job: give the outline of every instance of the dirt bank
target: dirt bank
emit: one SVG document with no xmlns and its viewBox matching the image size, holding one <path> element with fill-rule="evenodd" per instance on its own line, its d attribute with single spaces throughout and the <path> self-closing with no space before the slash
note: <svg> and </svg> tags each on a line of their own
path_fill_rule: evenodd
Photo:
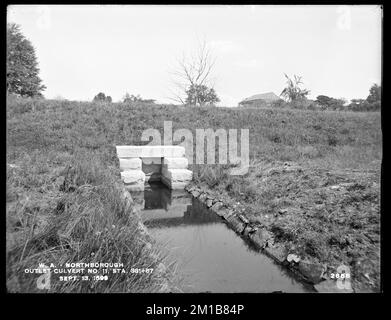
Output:
<svg viewBox="0 0 391 320">
<path fill-rule="evenodd" d="M 340 272 L 338 268 L 345 265 L 350 269 L 352 292 L 365 292 L 380 291 L 380 194 L 379 175 L 371 171 L 331 171 L 300 166 L 293 163 L 259 163 L 251 167 L 249 174 L 244 177 L 224 180 L 212 188 L 201 182 L 189 186 L 188 191 L 222 217 L 240 234 L 247 237 L 266 253 L 293 270 L 305 280 L 315 285 L 318 291 L 336 291 L 336 274 Z M 238 192 L 239 182 L 243 189 Z"/>
</svg>

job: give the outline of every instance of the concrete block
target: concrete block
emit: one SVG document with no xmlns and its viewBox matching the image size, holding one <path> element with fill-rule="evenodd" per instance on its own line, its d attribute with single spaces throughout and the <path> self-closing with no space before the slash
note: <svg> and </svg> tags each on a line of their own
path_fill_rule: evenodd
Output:
<svg viewBox="0 0 391 320">
<path fill-rule="evenodd" d="M 190 182 L 192 179 L 192 171 L 185 169 L 168 169 L 163 167 L 162 170 L 162 176 L 164 176 L 166 178 L 171 180 L 171 182 Z"/>
<path fill-rule="evenodd" d="M 164 158 L 163 161 L 163 166 L 167 169 L 187 169 L 188 165 L 188 162 L 187 158 L 183 157 L 179 157 L 181 158 Z"/>
<path fill-rule="evenodd" d="M 145 173 L 140 170 L 131 170 L 127 171 L 121 172 L 121 177 L 123 181 L 126 185 L 130 184 L 135 185 L 140 184 L 144 185 L 145 181 Z"/>
<path fill-rule="evenodd" d="M 119 158 L 133 158 L 137 157 L 144 158 L 169 157 L 185 157 L 185 148 L 181 146 L 116 146 L 117 154 Z"/>
<path fill-rule="evenodd" d="M 144 182 L 143 184 L 139 183 L 141 184 L 135 184 L 125 185 L 126 190 L 130 192 L 140 192 L 144 191 L 145 185 L 144 187 Z"/>
<path fill-rule="evenodd" d="M 120 169 L 121 171 L 136 170 L 141 170 L 142 168 L 142 162 L 140 158 L 136 158 L 122 159 L 121 158 L 119 159 L 120 165 Z"/>
</svg>

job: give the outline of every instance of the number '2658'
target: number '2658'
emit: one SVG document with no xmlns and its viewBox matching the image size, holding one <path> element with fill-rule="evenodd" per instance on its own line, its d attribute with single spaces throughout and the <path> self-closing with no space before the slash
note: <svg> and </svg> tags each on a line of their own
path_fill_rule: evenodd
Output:
<svg viewBox="0 0 391 320">
<path fill-rule="evenodd" d="M 340 265 L 337 269 L 335 273 L 331 273 L 330 276 L 331 279 L 337 279 L 336 284 L 339 290 L 340 289 L 346 289 L 350 290 L 351 288 L 351 276 L 350 269 L 348 266 L 344 265 Z"/>
</svg>

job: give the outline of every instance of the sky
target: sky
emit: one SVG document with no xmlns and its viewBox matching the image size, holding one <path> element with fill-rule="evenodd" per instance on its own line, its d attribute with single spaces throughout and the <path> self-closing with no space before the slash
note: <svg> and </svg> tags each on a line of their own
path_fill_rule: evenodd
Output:
<svg viewBox="0 0 391 320">
<path fill-rule="evenodd" d="M 43 6 L 13 5 L 7 9 L 7 21 L 19 24 L 22 32 L 32 43 L 35 48 L 40 70 L 40 76 L 47 88 L 43 93 L 46 98 L 62 97 L 71 100 L 90 101 L 99 91 L 109 95 L 116 101 L 121 100 L 126 92 L 162 103 L 173 103 L 174 79 L 172 71 L 177 69 L 178 58 L 193 54 L 201 41 L 205 41 L 216 61 L 211 80 L 223 106 L 237 106 L 238 102 L 254 94 L 273 92 L 279 95 L 287 82 L 283 74 L 301 76 L 305 87 L 311 91 L 308 98 L 315 99 L 320 94 L 349 100 L 355 98 L 366 98 L 373 83 L 381 84 L 382 10 L 379 6 L 337 6 L 217 5 L 213 6 L 199 5 L 174 6 L 164 5 L 145 6 L 141 5 L 66 5 Z"/>
</svg>

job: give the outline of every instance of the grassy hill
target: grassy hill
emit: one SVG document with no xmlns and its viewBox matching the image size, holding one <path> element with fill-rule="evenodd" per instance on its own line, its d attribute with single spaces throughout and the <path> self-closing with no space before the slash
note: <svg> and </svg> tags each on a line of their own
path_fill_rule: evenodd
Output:
<svg viewBox="0 0 391 320">
<path fill-rule="evenodd" d="M 114 186 L 120 178 L 114 145 L 127 144 L 145 144 L 140 141 L 142 131 L 149 128 L 158 129 L 163 135 L 163 120 L 173 121 L 173 130 L 185 128 L 195 133 L 196 128 L 250 129 L 250 171 L 246 176 L 234 177 L 227 174 L 227 165 L 196 165 L 192 167 L 196 183 L 246 203 L 248 216 L 254 221 L 265 224 L 279 236 L 279 240 L 292 247 L 305 257 L 334 264 L 341 260 L 349 264 L 372 289 L 379 286 L 379 215 L 381 143 L 380 113 L 327 112 L 295 110 L 208 108 L 161 105 L 81 102 L 25 99 L 9 97 L 7 101 L 7 287 L 14 291 L 35 291 L 35 284 L 21 270 L 36 267 L 38 263 L 91 261 L 90 260 L 110 262 L 126 261 L 126 269 L 139 265 L 157 267 L 164 258 L 152 259 L 144 253 L 139 229 L 129 217 Z M 56 292 L 155 291 L 161 280 L 145 274 L 130 279 L 119 275 L 109 282 L 90 285 L 55 283 L 52 290 Z M 289 213 L 282 217 L 273 214 L 282 208 L 288 208 Z M 286 163 L 298 170 L 281 170 Z"/>
</svg>

